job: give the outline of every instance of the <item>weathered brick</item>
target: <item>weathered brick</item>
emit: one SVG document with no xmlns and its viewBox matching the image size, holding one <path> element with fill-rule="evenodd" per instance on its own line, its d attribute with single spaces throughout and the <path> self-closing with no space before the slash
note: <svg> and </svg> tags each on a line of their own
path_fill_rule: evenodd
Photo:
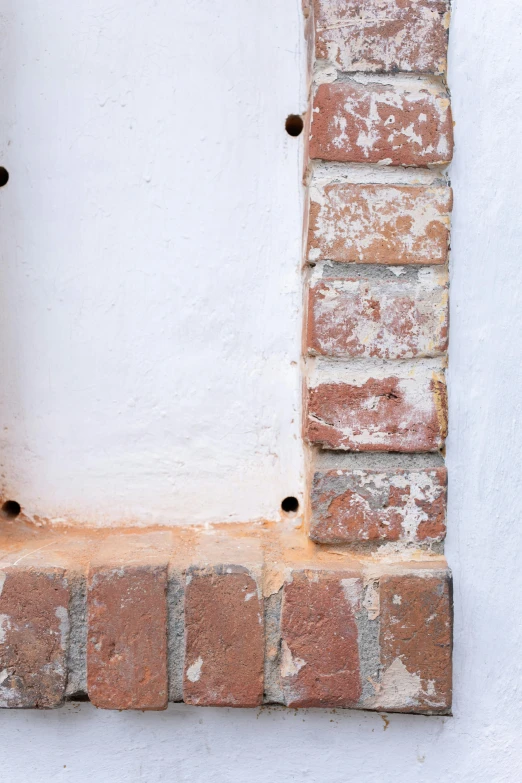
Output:
<svg viewBox="0 0 522 783">
<path fill-rule="evenodd" d="M 39 708 L 53 708 L 59 706 L 64 699 L 67 671 L 67 650 L 69 631 L 69 589 L 63 570 L 54 568 L 44 569 L 7 567 L 0 572 L 0 707 Z"/>
<path fill-rule="evenodd" d="M 167 565 L 138 565 L 112 566 L 108 564 L 92 566 L 89 573 L 88 604 L 87 675 L 89 697 L 96 706 L 107 709 L 161 710 L 167 707 L 168 688 L 167 675 Z"/>
<path fill-rule="evenodd" d="M 356 615 L 360 608 L 362 589 L 362 581 L 349 573 L 296 571 L 292 575 L 292 581 L 284 585 L 281 616 L 281 678 L 286 705 L 293 707 L 350 707 L 358 703 L 362 692 L 360 672 Z"/>
<path fill-rule="evenodd" d="M 189 571 L 185 593 L 185 666 L 183 691 L 185 703 L 208 706 L 253 707 L 262 703 L 263 694 L 264 643 L 263 603 L 256 580 L 245 567 L 229 565 L 206 568 L 194 568 Z"/>
<path fill-rule="evenodd" d="M 326 278 L 318 280 L 310 286 L 308 316 L 308 348 L 311 353 L 340 358 L 363 357 L 375 357 L 388 359 L 437 356 L 446 352 L 448 339 L 448 303 L 447 276 L 445 272 L 438 273 L 431 270 L 422 270 L 416 278 L 397 278 L 393 280 L 342 278 Z"/>
<path fill-rule="evenodd" d="M 409 712 L 445 713 L 451 708 L 452 690 L 452 600 L 451 579 L 449 575 L 425 575 L 387 576 L 380 579 L 380 617 L 381 679 L 374 706 L 379 709 Z"/>
<path fill-rule="evenodd" d="M 343 162 L 425 166 L 431 164 L 445 164 L 451 160 L 453 147 L 453 131 L 449 97 L 443 89 L 431 85 L 422 87 L 415 83 L 393 85 L 375 84 L 362 84 L 354 81 L 322 84 L 318 87 L 313 106 L 309 153 L 311 158 Z"/>
<path fill-rule="evenodd" d="M 358 451 L 395 451 L 399 452 L 436 451 L 442 447 L 447 432 L 447 401 L 445 381 L 441 373 L 417 365 L 409 371 L 389 370 L 376 368 L 375 374 L 361 373 L 350 376 L 347 370 L 345 382 L 338 377 L 334 380 L 321 382 L 309 389 L 306 433 L 309 441 L 325 448 Z"/>
<path fill-rule="evenodd" d="M 316 58 L 332 61 L 341 71 L 392 72 L 398 71 L 439 74 L 445 72 L 449 21 L 449 3 L 445 0 L 355 0 L 314 0 Z"/>
<path fill-rule="evenodd" d="M 308 257 L 310 261 L 325 259 L 342 262 L 395 265 L 416 264 L 443 264 L 447 262 L 452 198 L 451 188 L 410 186 L 346 184 L 316 185 L 310 189 L 310 212 L 308 238 Z"/>
<path fill-rule="evenodd" d="M 312 514 L 310 537 L 315 541 L 328 544 L 370 541 L 395 541 L 400 540 L 422 542 L 441 541 L 445 534 L 447 472 L 444 467 L 406 470 L 397 468 L 389 469 L 339 470 L 318 471 L 314 474 L 311 498 Z"/>
</svg>

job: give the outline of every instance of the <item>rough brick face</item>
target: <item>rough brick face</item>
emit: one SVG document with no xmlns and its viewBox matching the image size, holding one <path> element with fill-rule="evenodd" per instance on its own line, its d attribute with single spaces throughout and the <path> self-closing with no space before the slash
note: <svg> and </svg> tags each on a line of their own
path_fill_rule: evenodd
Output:
<svg viewBox="0 0 522 783">
<path fill-rule="evenodd" d="M 185 667 L 183 693 L 185 702 L 196 705 L 214 706 L 253 707 L 262 703 L 263 694 L 264 643 L 263 603 L 255 580 L 245 568 L 233 566 L 214 567 L 211 571 L 196 569 L 191 570 L 187 579 L 185 598 Z"/>
<path fill-rule="evenodd" d="M 166 708 L 168 695 L 167 668 L 167 566 L 127 565 L 123 567 L 97 566 L 91 569 L 89 576 L 87 661 L 89 697 L 96 706 L 108 709 L 162 710 Z"/>
<path fill-rule="evenodd" d="M 332 61 L 340 71 L 393 72 L 397 71 L 439 74 L 445 72 L 449 19 L 449 3 L 444 0 L 314 0 L 316 58 Z"/>
<path fill-rule="evenodd" d="M 443 445 L 447 427 L 447 411 L 446 388 L 443 378 L 434 373 L 430 375 L 418 373 L 402 376 L 391 374 L 387 377 L 373 377 L 361 378 L 358 383 L 348 382 L 324 382 L 309 390 L 308 407 L 307 436 L 311 443 L 321 445 L 325 448 L 358 451 L 395 451 L 399 452 L 436 451 Z"/>
<path fill-rule="evenodd" d="M 313 106 L 309 151 L 310 157 L 330 161 L 418 166 L 448 163 L 452 158 L 453 136 L 451 112 L 448 96 L 441 88 L 431 86 L 367 84 L 353 82 L 324 83 L 318 87 Z"/>
<path fill-rule="evenodd" d="M 392 469 L 338 470 L 318 471 L 314 474 L 311 501 L 312 505 L 311 538 L 319 543 L 355 543 L 367 541 L 404 541 L 427 542 L 443 540 L 445 533 L 447 470 L 443 467 L 428 469 Z"/>
<path fill-rule="evenodd" d="M 363 582 L 349 574 L 302 571 L 292 573 L 292 581 L 284 585 L 281 621 L 281 679 L 287 705 L 293 707 L 347 707 L 356 705 L 362 693 L 359 664 L 358 637 L 356 614 L 359 610 Z"/>
<path fill-rule="evenodd" d="M 419 264 L 442 264 L 447 261 L 452 193 L 449 187 L 435 187 L 347 184 L 330 184 L 323 188 L 313 187 L 311 193 L 308 241 L 308 257 L 310 261 L 325 259 L 334 261 L 392 265 Z"/>
<path fill-rule="evenodd" d="M 13 567 L 0 571 L 0 670 L 2 674 L 0 686 L 0 707 L 39 708 L 51 708 L 59 706 L 64 699 L 67 671 L 67 649 L 69 629 L 68 607 L 69 603 L 69 589 L 62 569 L 50 569 L 42 570 Z"/>
<path fill-rule="evenodd" d="M 447 711 L 451 705 L 452 685 L 452 594 L 450 576 L 431 576 L 425 574 L 417 576 L 388 576 L 381 579 L 380 588 L 381 631 L 380 638 L 382 672 L 380 689 L 375 702 L 383 708 L 406 712 L 423 711 L 436 713 Z"/>
<path fill-rule="evenodd" d="M 448 335 L 448 298 L 446 273 L 433 274 L 432 270 L 425 270 L 425 274 L 415 279 L 369 280 L 348 278 L 319 280 L 310 287 L 308 315 L 308 349 L 312 353 L 341 358 L 362 357 L 375 357 L 389 359 L 438 356 L 446 351 Z"/>
</svg>

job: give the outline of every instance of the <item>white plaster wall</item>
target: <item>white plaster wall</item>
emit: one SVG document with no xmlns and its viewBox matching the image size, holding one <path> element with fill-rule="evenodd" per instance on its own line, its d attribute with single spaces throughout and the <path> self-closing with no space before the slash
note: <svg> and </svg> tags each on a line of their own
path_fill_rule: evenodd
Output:
<svg viewBox="0 0 522 783">
<path fill-rule="evenodd" d="M 281 783 L 289 781 L 323 783 L 514 783 L 522 778 L 522 670 L 520 477 L 522 469 L 522 262 L 522 154 L 517 146 L 522 125 L 522 89 L 520 79 L 522 4 L 507 0 L 454 0 L 450 75 L 456 124 L 457 154 L 451 173 L 456 199 L 453 236 L 449 467 L 450 473 L 448 556 L 455 576 L 455 685 L 454 718 L 389 715 L 387 720 L 370 713 L 274 710 L 242 711 L 172 707 L 164 714 L 106 714 L 85 704 L 50 713 L 0 713 L 3 778 L 11 783 L 42 781 L 101 781 L 105 783 L 183 781 L 190 783 Z"/>
<path fill-rule="evenodd" d="M 282 498 L 301 493 L 300 395 L 301 286 L 300 269 L 302 212 L 301 139 L 290 138 L 283 129 L 287 114 L 305 110 L 304 44 L 299 0 L 256 0 L 216 3 L 205 0 L 83 0 L 0 0 L 0 163 L 10 170 L 10 183 L 0 194 L 0 346 L 3 373 L 0 388 L 1 473 L 5 495 L 20 502 L 29 515 L 87 523 L 176 523 L 277 518 Z"/>
</svg>

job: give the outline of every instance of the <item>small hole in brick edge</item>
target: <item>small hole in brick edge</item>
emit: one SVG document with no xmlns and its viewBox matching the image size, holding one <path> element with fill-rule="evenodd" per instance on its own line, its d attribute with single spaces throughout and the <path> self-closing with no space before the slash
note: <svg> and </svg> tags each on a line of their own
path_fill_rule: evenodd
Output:
<svg viewBox="0 0 522 783">
<path fill-rule="evenodd" d="M 300 135 L 303 130 L 304 125 L 303 118 L 299 115 L 290 114 L 287 118 L 285 124 L 285 128 L 287 132 L 290 136 L 296 137 Z"/>
<path fill-rule="evenodd" d="M 9 179 L 9 173 L 5 168 L 0 166 L 0 187 L 3 187 L 8 183 Z"/>
<path fill-rule="evenodd" d="M 3 517 L 9 519 L 15 519 L 21 512 L 21 508 L 20 504 L 16 501 L 10 500 L 6 500 L 3 504 L 1 508 L 1 512 Z"/>
<path fill-rule="evenodd" d="M 282 501 L 281 506 L 282 511 L 286 514 L 292 515 L 297 513 L 299 509 L 299 503 L 296 497 L 292 496 L 288 496 Z"/>
</svg>

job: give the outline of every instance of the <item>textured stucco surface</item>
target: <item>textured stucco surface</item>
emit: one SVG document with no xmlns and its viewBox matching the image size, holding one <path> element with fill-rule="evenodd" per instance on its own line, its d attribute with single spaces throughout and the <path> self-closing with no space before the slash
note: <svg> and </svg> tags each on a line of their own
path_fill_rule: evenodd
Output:
<svg viewBox="0 0 522 783">
<path fill-rule="evenodd" d="M 288 113 L 301 113 L 306 105 L 302 13 L 297 0 L 216 5 L 208 0 L 142 0 L 138 2 L 87 0 L 78 8 L 63 0 L 4 3 L 0 8 L 0 163 L 9 169 L 12 179 L 0 195 L 0 351 L 3 367 L 0 395 L 0 493 L 19 501 L 28 515 L 93 524 L 176 523 L 277 518 L 282 498 L 301 494 L 300 387 L 301 320 L 302 140 L 288 136 L 283 126 Z"/>
<path fill-rule="evenodd" d="M 455 0 L 450 39 L 450 74 L 457 149 L 451 177 L 455 193 L 452 239 L 450 385 L 450 430 L 447 455 L 449 471 L 449 531 L 446 550 L 455 580 L 454 718 L 443 718 L 319 711 L 199 709 L 173 705 L 163 714 L 104 713 L 88 705 L 69 706 L 59 712 L 0 714 L 4 777 L 15 783 L 37 780 L 134 782 L 186 781 L 200 783 L 312 781 L 316 783 L 345 783 L 350 778 L 366 783 L 438 783 L 443 780 L 465 783 L 509 783 L 519 778 L 522 765 L 520 696 L 522 628 L 519 618 L 519 597 L 522 591 L 520 515 L 520 485 L 522 345 L 513 335 L 520 334 L 522 275 L 520 260 L 522 233 L 519 210 L 522 199 L 522 158 L 514 145 L 522 120 L 521 86 L 514 76 L 519 59 L 519 31 L 522 27 L 522 8 L 508 0 Z"/>
</svg>

